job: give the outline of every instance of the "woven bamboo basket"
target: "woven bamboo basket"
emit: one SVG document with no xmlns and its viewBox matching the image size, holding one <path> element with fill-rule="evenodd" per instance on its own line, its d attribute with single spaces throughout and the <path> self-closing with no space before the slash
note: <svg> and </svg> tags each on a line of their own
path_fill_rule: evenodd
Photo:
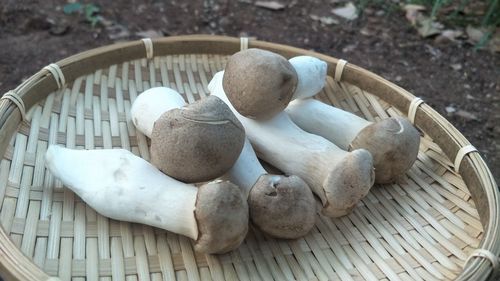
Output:
<svg viewBox="0 0 500 281">
<path fill-rule="evenodd" d="M 494 279 L 497 272 L 500 249 L 499 228 L 499 190 L 487 166 L 470 144 L 453 126 L 426 104 L 403 89 L 364 69 L 334 58 L 292 47 L 242 38 L 197 35 L 164 38 L 121 43 L 92 50 L 64 59 L 41 70 L 5 96 L 0 103 L 0 151 L 3 156 L 0 163 L 0 275 L 7 280 L 174 280 L 478 280 Z M 86 149 L 123 147 L 149 160 L 147 138 L 136 131 L 130 120 L 130 106 L 135 97 L 146 89 L 155 86 L 166 86 L 177 89 L 190 103 L 208 95 L 207 84 L 213 74 L 222 69 L 229 55 L 249 46 L 271 50 L 287 57 L 305 54 L 319 57 L 329 64 L 326 87 L 315 98 L 373 120 L 399 115 L 406 116 L 422 131 L 421 145 L 417 161 L 408 173 L 404 183 L 375 187 L 350 215 L 334 220 L 318 214 L 315 227 L 307 236 L 296 240 L 272 239 L 251 228 L 245 241 L 238 249 L 224 255 L 205 255 L 194 252 L 190 239 L 149 226 L 112 220 L 98 214 L 50 174 L 44 166 L 44 154 L 49 144 L 59 144 L 73 148 Z"/>
</svg>

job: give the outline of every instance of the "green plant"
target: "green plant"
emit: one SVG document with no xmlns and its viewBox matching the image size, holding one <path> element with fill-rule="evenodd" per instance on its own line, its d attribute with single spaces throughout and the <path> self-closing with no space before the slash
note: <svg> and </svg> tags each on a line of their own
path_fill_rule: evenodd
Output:
<svg viewBox="0 0 500 281">
<path fill-rule="evenodd" d="M 443 2 L 445 1 L 441 0 L 437 0 L 435 1 L 434 2 L 432 6 L 431 17 L 431 18 L 435 18 L 437 13 L 444 3 Z"/>
<path fill-rule="evenodd" d="M 484 31 L 484 35 L 475 46 L 474 49 L 478 49 L 487 45 L 495 31 L 495 29 L 500 27 L 500 1 L 498 0 L 442 0 L 413 0 L 395 1 L 373 0 L 357 0 L 356 2 L 360 15 L 366 7 L 373 7 L 384 10 L 389 14 L 404 7 L 404 5 L 409 4 L 420 5 L 425 7 L 430 11 L 429 20 L 434 21 L 438 21 L 449 27 L 460 27 L 464 28 L 468 26 L 479 27 Z"/>
<path fill-rule="evenodd" d="M 99 15 L 100 9 L 98 6 L 92 3 L 84 4 L 80 2 L 76 2 L 74 3 L 70 3 L 66 4 L 63 8 L 63 13 L 68 14 L 83 13 L 85 17 L 85 20 L 90 23 L 92 27 L 94 27 L 100 22 L 101 18 Z"/>
<path fill-rule="evenodd" d="M 500 0 L 481 0 L 477 1 L 465 0 L 414 0 L 396 1 L 374 0 L 357 0 L 356 4 L 361 14 L 366 7 L 376 7 L 384 10 L 388 12 L 392 12 L 405 4 L 410 4 L 421 5 L 428 8 L 430 11 L 430 17 L 434 19 L 438 18 L 441 22 L 462 26 L 470 25 L 486 27 L 487 26 L 500 26 Z M 487 8 L 483 16 L 476 14 L 467 15 L 464 11 L 467 6 L 471 4 L 477 4 L 484 3 Z M 447 14 L 439 14 L 444 12 L 446 9 Z"/>
<path fill-rule="evenodd" d="M 485 26 L 491 25 L 498 26 L 500 25 L 500 12 L 499 1 L 497 0 L 491 0 L 487 12 L 483 18 L 482 25 Z"/>
<path fill-rule="evenodd" d="M 476 44 L 474 47 L 474 50 L 477 50 L 482 48 L 486 46 L 491 38 L 493 31 L 492 30 L 488 30 L 483 36 Z"/>
</svg>

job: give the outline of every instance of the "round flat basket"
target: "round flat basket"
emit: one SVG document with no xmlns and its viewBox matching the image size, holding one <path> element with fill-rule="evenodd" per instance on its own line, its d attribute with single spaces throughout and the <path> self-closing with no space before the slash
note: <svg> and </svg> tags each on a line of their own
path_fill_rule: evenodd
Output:
<svg viewBox="0 0 500 281">
<path fill-rule="evenodd" d="M 493 280 L 498 272 L 500 247 L 499 230 L 499 191 L 491 173 L 478 153 L 454 127 L 430 107 L 403 89 L 362 68 L 331 57 L 300 49 L 261 41 L 217 36 L 195 35 L 142 40 L 103 47 L 79 54 L 49 65 L 5 95 L 0 102 L 0 207 L 0 275 L 6 280 L 294 280 Z M 135 129 L 130 118 L 130 104 L 142 91 L 155 86 L 167 86 L 177 90 L 191 103 L 208 95 L 207 84 L 216 72 L 223 69 L 228 56 L 248 46 L 278 52 L 287 58 L 304 54 L 318 57 L 328 63 L 327 86 L 314 98 L 354 113 L 368 120 L 378 120 L 392 116 L 407 116 L 422 133 L 420 150 L 417 161 L 399 184 L 375 185 L 349 216 L 333 219 L 317 214 L 315 226 L 309 234 L 297 240 L 283 240 L 270 238 L 251 227 L 245 241 L 238 249 L 223 255 L 205 255 L 193 251 L 193 241 L 185 237 L 145 225 L 112 220 L 97 213 L 45 169 L 44 156 L 49 144 L 56 144 L 79 149 L 125 148 L 149 161 L 148 139 Z"/>
</svg>

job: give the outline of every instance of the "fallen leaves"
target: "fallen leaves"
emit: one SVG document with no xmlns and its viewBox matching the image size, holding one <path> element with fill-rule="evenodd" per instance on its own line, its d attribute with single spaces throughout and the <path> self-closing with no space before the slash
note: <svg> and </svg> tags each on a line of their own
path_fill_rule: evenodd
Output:
<svg viewBox="0 0 500 281">
<path fill-rule="evenodd" d="M 443 25 L 429 17 L 424 15 L 425 7 L 421 5 L 408 4 L 403 6 L 403 10 L 405 11 L 405 16 L 408 21 L 416 28 L 421 37 L 425 38 L 441 34 L 443 27 Z"/>
<path fill-rule="evenodd" d="M 494 52 L 500 52 L 500 29 L 497 29 L 495 33 L 494 30 L 483 28 L 476 28 L 469 25 L 465 31 L 467 35 L 469 43 L 475 45 L 475 48 L 486 48 Z"/>
<path fill-rule="evenodd" d="M 331 9 L 333 10 L 329 11 L 337 17 L 343 18 L 345 20 L 353 20 L 357 18 L 358 16 L 358 11 L 356 7 L 352 2 L 348 2 L 345 6 L 339 8 Z M 309 16 L 312 20 L 316 21 L 325 26 L 335 25 L 340 23 L 339 19 L 336 18 L 329 15 L 324 15 L 310 14 Z M 336 3 L 336 1 L 333 2 Z"/>
<path fill-rule="evenodd" d="M 417 30 L 420 35 L 425 38 L 428 37 L 436 35 L 441 33 L 443 27 L 444 26 L 439 23 L 434 21 L 430 18 L 424 16 L 420 16 L 422 17 L 417 18 Z"/>
<path fill-rule="evenodd" d="M 479 42 L 485 35 L 485 31 L 483 29 L 475 28 L 469 25 L 466 29 L 467 37 L 468 35 L 469 40 L 475 43 Z"/>
<path fill-rule="evenodd" d="M 348 20 L 353 20 L 357 18 L 358 16 L 358 11 L 356 7 L 352 2 L 348 2 L 345 6 L 340 8 L 336 8 L 332 10 L 332 13 Z"/>
<path fill-rule="evenodd" d="M 425 7 L 420 5 L 408 4 L 403 7 L 403 11 L 404 9 L 406 13 L 405 16 L 407 19 L 412 25 L 416 25 L 418 16 L 422 13 L 420 12 L 426 10 L 426 8 Z"/>
<path fill-rule="evenodd" d="M 321 16 L 321 17 L 317 15 L 312 14 L 311 13 L 310 18 L 316 21 L 318 21 L 322 24 L 327 25 L 339 24 L 339 21 L 333 18 L 334 17 L 326 16 Z"/>
<path fill-rule="evenodd" d="M 450 40 L 450 41 L 454 41 L 459 38 L 463 36 L 464 34 L 464 32 L 460 30 L 454 30 L 446 29 L 448 30 L 444 30 L 441 32 L 441 36 L 442 36 Z"/>
<path fill-rule="evenodd" d="M 254 5 L 258 7 L 265 8 L 271 10 L 277 11 L 279 10 L 283 10 L 286 6 L 285 4 L 275 1 L 256 1 Z"/>
<path fill-rule="evenodd" d="M 444 29 L 444 25 L 432 18 L 424 14 L 427 10 L 425 6 L 420 5 L 409 4 L 401 6 L 405 13 L 406 19 L 415 27 L 422 38 L 435 37 L 435 42 L 439 44 L 444 44 L 452 42 L 462 42 L 465 40 L 476 47 L 475 49 L 487 48 L 494 52 L 500 52 L 500 30 L 491 28 L 467 26 L 464 31 L 460 28 L 454 29 Z M 449 6 L 448 9 L 452 9 Z"/>
</svg>

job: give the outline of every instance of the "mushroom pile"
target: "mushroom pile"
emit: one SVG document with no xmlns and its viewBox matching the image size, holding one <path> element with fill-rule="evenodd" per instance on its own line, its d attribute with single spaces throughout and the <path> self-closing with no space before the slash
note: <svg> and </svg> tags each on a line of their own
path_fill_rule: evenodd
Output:
<svg viewBox="0 0 500 281">
<path fill-rule="evenodd" d="M 327 65 L 324 61 L 308 56 L 298 56 L 289 60 L 294 67 L 300 78 L 297 90 L 285 111 L 296 124 L 305 131 L 321 136 L 334 143 L 344 150 L 352 151 L 363 147 L 372 154 L 376 173 L 375 182 L 381 184 L 392 183 L 407 172 L 416 160 L 420 143 L 420 135 L 416 128 L 404 117 L 390 117 L 377 122 L 370 122 L 356 115 L 312 99 L 323 87 L 326 79 Z"/>
<path fill-rule="evenodd" d="M 230 165 L 225 165 L 215 177 L 230 181 L 240 187 L 244 197 L 248 199 L 250 218 L 255 225 L 267 234 L 280 238 L 297 238 L 303 236 L 313 227 L 315 220 L 315 208 L 313 195 L 309 187 L 303 180 L 296 176 L 269 175 L 259 162 L 251 145 L 245 137 L 243 127 L 227 105 L 222 100 L 215 96 L 210 96 L 188 106 L 180 94 L 169 88 L 152 88 L 139 95 L 132 105 L 131 111 L 132 119 L 138 130 L 151 138 L 151 153 L 157 153 L 157 157 L 161 156 L 153 145 L 158 138 L 173 139 L 162 147 L 164 151 L 177 147 L 176 142 L 180 143 L 181 149 L 187 153 L 170 156 L 164 152 L 164 159 L 159 161 L 164 163 L 173 162 L 172 166 L 183 166 L 190 167 L 190 173 L 194 177 L 199 173 L 203 173 L 202 169 L 214 169 L 210 166 L 220 165 L 222 161 L 214 158 L 218 157 L 222 159 L 233 152 L 230 142 L 236 142 L 239 148 L 234 161 L 231 155 Z M 182 131 L 184 138 L 179 140 L 177 131 L 180 123 L 191 121 L 196 126 L 189 131 Z M 176 177 L 175 173 L 165 169 L 165 174 Z M 207 157 L 203 155 L 215 150 L 218 152 Z M 243 132 L 242 149 L 239 145 L 241 133 Z M 174 116 L 171 112 L 178 112 L 176 117 L 167 117 Z M 202 157 L 212 159 L 194 159 Z M 198 173 L 194 167 L 199 167 Z M 196 141 L 196 145 L 190 145 Z"/>
<path fill-rule="evenodd" d="M 332 217 L 347 215 L 367 193 L 375 182 L 381 184 L 394 182 L 408 171 L 416 160 L 420 141 L 419 133 L 406 119 L 399 117 L 391 117 L 375 123 L 370 122 L 350 113 L 312 99 L 324 87 L 327 71 L 327 63 L 311 56 L 299 56 L 287 60 L 278 54 L 257 49 L 249 49 L 241 51 L 230 57 L 225 70 L 215 74 L 208 87 L 211 94 L 224 100 L 244 127 L 248 138 L 260 158 L 283 171 L 303 178 L 323 204 L 322 214 Z"/>
<path fill-rule="evenodd" d="M 318 198 L 323 215 L 337 217 L 349 214 L 375 183 L 391 183 L 406 172 L 416 159 L 419 143 L 419 133 L 406 119 L 393 117 L 374 123 L 312 99 L 324 86 L 327 70 L 326 63 L 313 57 L 301 56 L 288 60 L 278 54 L 258 49 L 249 49 L 237 53 L 230 57 L 224 71 L 215 74 L 208 86 L 210 96 L 188 105 L 182 96 L 173 89 L 162 87 L 147 89 L 134 100 L 131 109 L 132 121 L 138 131 L 150 139 L 150 162 L 122 149 L 76 150 L 50 145 L 45 158 L 48 170 L 99 213 L 113 219 L 146 224 L 164 229 L 193 239 L 195 250 L 205 253 L 223 253 L 237 248 L 245 238 L 249 224 L 273 238 L 295 239 L 307 234 L 315 224 Z M 285 174 L 270 174 L 259 161 L 267 162 Z"/>
</svg>

